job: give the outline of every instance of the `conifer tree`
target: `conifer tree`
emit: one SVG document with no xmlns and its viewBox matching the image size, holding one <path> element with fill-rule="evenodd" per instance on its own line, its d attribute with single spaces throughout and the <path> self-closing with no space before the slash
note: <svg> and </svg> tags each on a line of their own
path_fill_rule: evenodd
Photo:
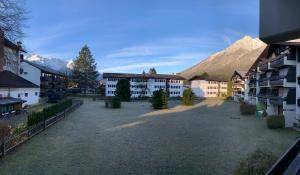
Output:
<svg viewBox="0 0 300 175">
<path fill-rule="evenodd" d="M 130 85 L 130 81 L 127 79 L 123 79 L 119 80 L 116 86 L 116 90 L 115 95 L 119 97 L 122 101 L 130 101 L 131 95 Z"/>
<path fill-rule="evenodd" d="M 154 68 L 150 68 L 148 74 L 153 75 L 157 74 L 157 72 L 155 68 L 153 67 Z"/>
<path fill-rule="evenodd" d="M 87 89 L 92 88 L 90 89 L 94 89 L 97 87 L 98 83 L 97 78 L 99 74 L 97 70 L 97 65 L 92 55 L 90 50 L 86 44 L 85 47 L 84 45 L 79 53 L 79 54 L 74 62 L 74 66 L 72 72 L 72 78 L 75 84 L 77 84 L 77 87 L 83 89 L 85 94 L 86 94 Z"/>
</svg>

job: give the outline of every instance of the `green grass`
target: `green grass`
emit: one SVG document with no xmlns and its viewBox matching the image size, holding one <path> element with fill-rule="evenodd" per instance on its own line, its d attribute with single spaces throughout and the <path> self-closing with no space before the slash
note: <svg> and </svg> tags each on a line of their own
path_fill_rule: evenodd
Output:
<svg viewBox="0 0 300 175">
<path fill-rule="evenodd" d="M 152 110 L 150 102 L 124 102 L 121 109 L 115 110 L 104 108 L 104 102 L 94 101 L 86 99 L 84 105 L 61 121 L 35 137 L 12 153 L 0 161 L 0 174 L 101 174 L 186 174 L 232 174 L 239 161 L 258 148 L 272 151 L 276 156 L 280 156 L 299 137 L 300 133 L 285 129 L 272 130 L 268 129 L 265 122 L 253 116 L 241 116 L 239 110 L 239 104 L 215 99 L 207 100 L 193 106 L 182 106 L 180 101 L 170 101 L 168 110 Z"/>
</svg>

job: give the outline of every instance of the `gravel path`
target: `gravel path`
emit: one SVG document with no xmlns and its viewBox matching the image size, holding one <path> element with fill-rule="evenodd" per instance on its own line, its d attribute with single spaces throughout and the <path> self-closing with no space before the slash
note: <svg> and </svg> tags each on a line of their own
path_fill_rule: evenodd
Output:
<svg viewBox="0 0 300 175">
<path fill-rule="evenodd" d="M 12 153 L 0 161 L 0 174 L 34 174 L 38 175 L 49 174 L 69 174 L 73 175 L 85 174 L 89 175 L 96 174 L 110 175 L 145 174 L 169 174 L 173 175 L 206 174 L 231 174 L 240 159 L 245 158 L 246 154 L 252 152 L 257 148 L 268 149 L 278 155 L 282 154 L 298 137 L 299 133 L 287 130 L 268 130 L 263 121 L 252 116 L 243 117 L 239 115 L 238 105 L 233 102 L 226 102 L 219 100 L 206 100 L 192 107 L 181 106 L 173 102 L 170 109 L 157 111 L 152 110 L 150 104 L 146 102 L 123 103 L 122 109 L 106 109 L 103 102 L 95 102 L 86 100 L 84 105 L 66 118 L 35 137 Z"/>
</svg>

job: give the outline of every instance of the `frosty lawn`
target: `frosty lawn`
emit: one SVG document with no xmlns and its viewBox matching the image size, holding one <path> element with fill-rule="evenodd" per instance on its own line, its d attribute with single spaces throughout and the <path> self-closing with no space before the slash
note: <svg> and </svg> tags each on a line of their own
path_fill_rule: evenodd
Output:
<svg viewBox="0 0 300 175">
<path fill-rule="evenodd" d="M 151 110 L 151 104 L 147 102 L 135 102 L 123 103 L 121 109 L 108 109 L 104 107 L 104 102 L 86 100 L 82 106 L 66 118 L 40 134 L 3 159 L 0 164 L 0 174 L 51 174 L 158 174 L 231 174 L 240 159 L 244 158 L 248 152 L 252 152 L 258 148 L 267 149 L 273 152 L 277 155 L 281 155 L 296 139 L 300 134 L 289 130 L 271 130 L 267 129 L 265 122 L 253 116 L 240 116 L 237 103 L 218 100 L 206 100 L 192 107 L 180 106 L 177 102 L 173 102 L 170 109 L 157 111 Z"/>
</svg>

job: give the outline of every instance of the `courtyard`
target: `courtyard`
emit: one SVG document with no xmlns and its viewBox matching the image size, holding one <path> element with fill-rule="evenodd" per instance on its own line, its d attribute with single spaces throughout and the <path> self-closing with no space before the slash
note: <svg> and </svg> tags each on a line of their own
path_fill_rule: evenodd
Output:
<svg viewBox="0 0 300 175">
<path fill-rule="evenodd" d="M 299 137 L 300 133 L 288 129 L 272 130 L 267 129 L 264 121 L 254 116 L 240 116 L 238 104 L 234 102 L 215 99 L 204 100 L 193 106 L 182 106 L 179 101 L 171 101 L 168 110 L 153 110 L 149 102 L 130 102 L 122 103 L 122 109 L 110 109 L 104 108 L 104 102 L 86 99 L 84 105 L 65 118 L 45 131 L 34 137 L 15 151 L 3 158 L 0 162 L 0 174 L 101 174 L 109 175 L 114 174 L 193 174 L 232 174 L 239 161 L 258 148 L 269 150 L 278 156 L 284 153 L 289 146 Z"/>
</svg>

